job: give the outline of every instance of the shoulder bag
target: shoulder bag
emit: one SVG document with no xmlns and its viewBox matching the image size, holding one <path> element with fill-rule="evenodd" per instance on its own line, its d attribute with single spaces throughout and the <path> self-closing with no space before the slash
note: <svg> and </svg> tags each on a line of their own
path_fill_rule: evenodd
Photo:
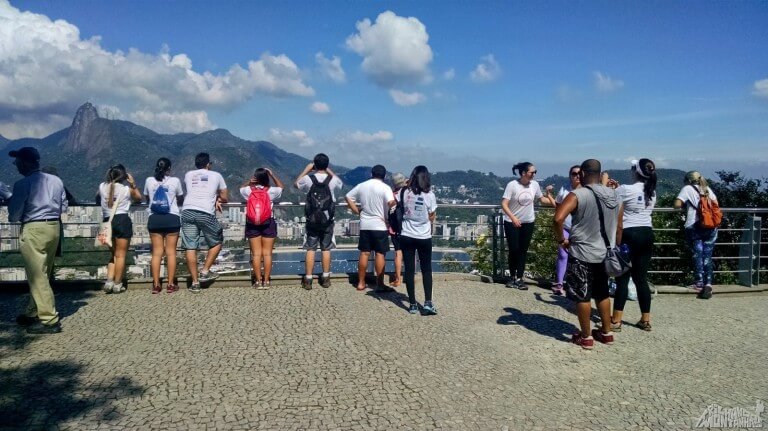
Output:
<svg viewBox="0 0 768 431">
<path fill-rule="evenodd" d="M 97 247 L 112 247 L 112 228 L 111 224 L 116 212 L 117 207 L 124 194 L 125 190 L 124 188 L 118 195 L 112 206 L 110 215 L 107 221 L 103 221 L 100 225 L 99 232 L 94 239 L 94 245 Z"/>
</svg>

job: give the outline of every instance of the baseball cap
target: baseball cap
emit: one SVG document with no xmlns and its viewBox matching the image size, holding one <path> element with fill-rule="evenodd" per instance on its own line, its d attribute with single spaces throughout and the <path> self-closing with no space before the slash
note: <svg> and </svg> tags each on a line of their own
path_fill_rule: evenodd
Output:
<svg viewBox="0 0 768 431">
<path fill-rule="evenodd" d="M 9 156 L 26 161 L 34 162 L 40 160 L 40 155 L 37 149 L 32 147 L 22 147 L 22 148 L 8 152 Z"/>
<path fill-rule="evenodd" d="M 407 181 L 407 178 L 401 173 L 396 173 L 392 175 L 392 180 L 395 187 L 398 188 L 404 187 Z"/>
</svg>

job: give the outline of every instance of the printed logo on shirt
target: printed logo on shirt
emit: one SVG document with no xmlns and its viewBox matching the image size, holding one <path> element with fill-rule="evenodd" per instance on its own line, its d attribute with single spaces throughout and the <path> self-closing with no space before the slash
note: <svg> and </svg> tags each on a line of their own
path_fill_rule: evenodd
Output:
<svg viewBox="0 0 768 431">
<path fill-rule="evenodd" d="M 527 206 L 532 204 L 533 202 L 533 196 L 531 192 L 527 190 L 526 190 L 519 192 L 517 199 L 518 205 L 523 206 Z"/>
</svg>

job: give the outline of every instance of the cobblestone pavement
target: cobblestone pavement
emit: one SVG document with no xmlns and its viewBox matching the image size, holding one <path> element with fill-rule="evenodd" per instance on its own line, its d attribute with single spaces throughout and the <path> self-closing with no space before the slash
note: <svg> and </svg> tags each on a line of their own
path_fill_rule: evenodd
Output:
<svg viewBox="0 0 768 431">
<path fill-rule="evenodd" d="M 707 302 L 683 295 L 660 296 L 654 299 L 653 332 L 647 333 L 626 324 L 613 346 L 597 345 L 591 353 L 566 342 L 575 325 L 568 302 L 537 288 L 523 292 L 476 281 L 438 281 L 435 292 L 439 316 L 408 315 L 401 292 L 378 297 L 373 292 L 358 293 L 348 284 L 337 281 L 331 289 L 305 290 L 280 286 L 264 292 L 243 288 L 211 288 L 196 296 L 186 291 L 152 296 L 146 289 L 112 296 L 96 292 L 69 292 L 56 295 L 65 332 L 56 335 L 28 336 L 13 323 L 24 297 L 0 293 L 0 428 L 37 429 L 476 429 L 489 430 L 542 429 L 683 429 L 692 427 L 707 406 L 714 403 L 754 411 L 756 400 L 768 401 L 767 357 L 768 353 L 768 295 L 734 296 L 720 295 Z M 626 322 L 640 318 L 636 303 L 627 304 Z"/>
</svg>

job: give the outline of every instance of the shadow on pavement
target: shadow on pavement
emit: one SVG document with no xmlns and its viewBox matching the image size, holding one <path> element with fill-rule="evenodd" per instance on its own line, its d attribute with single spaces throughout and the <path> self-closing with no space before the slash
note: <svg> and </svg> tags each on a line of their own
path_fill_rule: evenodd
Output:
<svg viewBox="0 0 768 431">
<path fill-rule="evenodd" d="M 548 296 L 552 299 L 547 301 L 541 293 L 534 293 L 536 300 L 543 303 L 558 306 L 573 314 L 575 319 L 577 318 L 576 315 L 575 303 L 571 300 L 565 297 L 552 294 Z M 599 322 L 600 320 L 599 312 L 596 308 L 592 307 L 591 312 L 591 320 L 594 322 Z"/>
<path fill-rule="evenodd" d="M 58 429 L 60 423 L 69 419 L 82 416 L 94 410 L 101 410 L 100 420 L 117 420 L 121 413 L 109 405 L 118 398 L 139 396 L 145 391 L 126 376 L 96 383 L 82 384 L 81 377 L 84 371 L 84 366 L 68 361 L 57 360 L 40 362 L 25 367 L 5 368 L 0 369 L 0 429 L 14 428 L 21 429 Z"/>
<path fill-rule="evenodd" d="M 503 325 L 520 325 L 527 329 L 558 340 L 568 342 L 570 341 L 570 337 L 565 335 L 574 333 L 577 329 L 573 324 L 553 317 L 541 314 L 527 314 L 517 309 L 511 307 L 507 307 L 503 310 L 509 314 L 498 318 L 497 323 Z"/>
<path fill-rule="evenodd" d="M 74 314 L 82 307 L 88 304 L 88 299 L 101 294 L 97 291 L 60 291 L 54 288 L 56 310 L 58 311 L 60 318 L 65 318 Z M 25 293 L 18 293 L 6 292 L 0 293 L 0 309 L 2 309 L 2 321 L 15 322 L 16 316 L 23 313 L 29 301 L 29 294 L 27 290 Z"/>
</svg>

